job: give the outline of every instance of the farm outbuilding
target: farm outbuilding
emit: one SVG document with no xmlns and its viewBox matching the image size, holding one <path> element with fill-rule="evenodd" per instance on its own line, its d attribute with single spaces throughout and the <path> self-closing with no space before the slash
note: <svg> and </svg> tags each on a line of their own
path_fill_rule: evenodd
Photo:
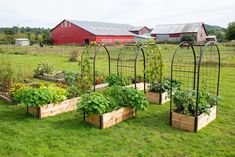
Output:
<svg viewBox="0 0 235 157">
<path fill-rule="evenodd" d="M 19 38 L 15 39 L 15 45 L 20 46 L 29 46 L 30 44 L 29 39 L 25 38 Z"/>
<path fill-rule="evenodd" d="M 51 32 L 52 32 L 52 41 L 54 45 L 84 45 L 89 44 L 89 43 L 94 41 L 100 43 L 108 43 L 113 44 L 117 42 L 124 44 L 129 42 L 133 42 L 135 34 L 129 31 L 130 29 L 134 28 L 133 26 L 126 24 L 106 23 L 102 22 L 80 21 L 68 20 L 64 20 L 56 26 Z"/>
<path fill-rule="evenodd" d="M 151 29 L 145 26 L 137 26 L 139 27 L 134 27 L 129 30 L 131 32 L 137 35 L 149 35 L 149 37 L 151 33 Z"/>
<path fill-rule="evenodd" d="M 197 42 L 202 42 L 206 41 L 207 33 L 204 24 L 201 22 L 197 22 L 199 23 L 194 23 L 176 24 L 170 24 L 160 25 L 156 25 L 152 31 L 151 34 L 157 41 L 172 42 L 176 42 L 180 41 L 181 37 L 185 35 L 190 35 L 194 37 Z"/>
</svg>

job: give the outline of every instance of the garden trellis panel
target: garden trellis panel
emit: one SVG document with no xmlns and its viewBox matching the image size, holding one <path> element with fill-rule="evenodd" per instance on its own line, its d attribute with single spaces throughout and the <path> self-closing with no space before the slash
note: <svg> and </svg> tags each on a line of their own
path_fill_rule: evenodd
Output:
<svg viewBox="0 0 235 157">
<path fill-rule="evenodd" d="M 174 53 L 172 60 L 171 67 L 171 80 L 177 80 L 181 81 L 181 89 L 186 90 L 193 90 L 197 93 L 195 95 L 196 103 L 194 117 L 194 132 L 198 131 L 199 103 L 200 91 L 207 90 L 214 95 L 217 96 L 219 95 L 220 70 L 220 52 L 218 47 L 216 43 L 212 41 L 205 44 L 195 44 L 186 42 L 182 42 L 179 46 Z M 172 97 L 174 92 L 172 86 L 171 82 L 171 88 L 170 119 L 170 123 L 172 127 L 172 113 L 174 109 Z"/>
<path fill-rule="evenodd" d="M 120 49 L 117 60 L 117 74 L 126 77 L 130 78 L 133 81 L 135 89 L 137 88 L 137 77 L 143 78 L 144 86 L 144 93 L 146 90 L 145 71 L 146 65 L 145 55 L 143 50 L 140 45 L 139 45 L 135 43 L 129 43 Z"/>
<path fill-rule="evenodd" d="M 92 69 L 93 85 L 93 89 L 95 93 L 96 87 L 96 73 L 98 72 L 97 69 L 97 60 L 101 60 L 104 62 L 102 62 L 104 65 L 106 61 L 107 65 L 107 69 L 108 68 L 106 73 L 109 75 L 110 75 L 111 71 L 111 66 L 109 49 L 108 51 L 107 47 L 103 44 L 95 44 L 91 45 L 88 45 L 84 52 L 82 53 L 81 58 L 81 75 L 85 70 L 85 68 L 90 68 Z M 86 60 L 84 59 L 88 57 L 89 59 L 89 63 L 90 67 L 86 67 L 82 66 Z M 104 71 L 103 67 L 101 72 L 103 73 Z"/>
</svg>

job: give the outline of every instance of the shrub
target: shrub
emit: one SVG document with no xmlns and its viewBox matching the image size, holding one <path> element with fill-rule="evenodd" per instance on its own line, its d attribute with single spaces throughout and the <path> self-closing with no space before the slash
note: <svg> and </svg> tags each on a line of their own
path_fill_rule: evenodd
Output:
<svg viewBox="0 0 235 157">
<path fill-rule="evenodd" d="M 53 66 L 51 65 L 47 62 L 43 62 L 37 65 L 39 66 L 34 70 L 34 76 L 36 77 L 42 75 L 42 76 L 50 74 L 52 74 L 54 70 Z"/>
<path fill-rule="evenodd" d="M 110 86 L 116 85 L 120 86 L 124 86 L 129 84 L 131 82 L 127 81 L 129 80 L 125 78 L 121 75 L 110 74 L 106 79 L 106 81 L 109 85 Z"/>
<path fill-rule="evenodd" d="M 70 56 L 69 61 L 72 62 L 77 62 L 78 60 L 78 56 L 79 52 L 74 50 L 70 53 Z"/>
<path fill-rule="evenodd" d="M 67 94 L 66 90 L 62 89 L 63 88 L 49 87 L 43 87 L 37 88 L 27 87 L 16 91 L 12 96 L 13 96 L 13 100 L 17 102 L 17 103 L 24 104 L 30 106 L 37 106 L 35 107 L 46 105 L 51 103 L 55 103 L 60 102 L 66 99 Z"/>
<path fill-rule="evenodd" d="M 196 91 L 192 90 L 182 91 L 178 90 L 173 96 L 173 101 L 176 107 L 175 111 L 179 113 L 187 115 L 194 116 L 196 112 Z M 211 94 L 211 93 L 206 90 L 201 90 L 203 91 L 199 91 L 198 110 L 199 110 L 198 115 L 205 113 L 210 114 L 210 108 L 220 103 L 220 98 Z"/>
<path fill-rule="evenodd" d="M 113 86 L 108 89 L 108 90 L 104 92 L 104 95 L 96 92 L 91 94 L 86 94 L 81 97 L 81 101 L 78 104 L 78 108 L 84 110 L 86 113 L 91 114 L 103 114 L 118 109 L 122 107 L 129 106 L 139 110 L 144 110 L 148 106 L 148 102 L 145 97 L 143 93 L 139 91 L 132 88 L 128 88 L 119 86 Z"/>
<path fill-rule="evenodd" d="M 65 77 L 65 81 L 67 85 L 71 85 L 75 83 L 76 82 L 79 75 L 80 74 L 72 72 L 64 71 Z"/>
<path fill-rule="evenodd" d="M 185 34 L 187 35 L 183 35 L 180 40 L 181 42 L 185 41 L 190 42 L 194 42 L 195 41 L 195 37 L 193 35 L 189 35 Z"/>
<path fill-rule="evenodd" d="M 1 64 L 0 62 L 0 83 L 3 87 L 4 85 L 5 90 L 8 91 L 13 83 L 17 81 L 21 80 L 20 75 L 17 73 L 12 64 L 2 62 Z"/>
</svg>

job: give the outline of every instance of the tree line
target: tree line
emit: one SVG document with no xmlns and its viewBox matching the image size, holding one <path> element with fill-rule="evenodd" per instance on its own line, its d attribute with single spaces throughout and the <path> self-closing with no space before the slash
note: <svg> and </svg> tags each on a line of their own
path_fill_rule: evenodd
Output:
<svg viewBox="0 0 235 157">
<path fill-rule="evenodd" d="M 21 27 L 20 28 L 15 26 L 11 28 L 0 28 L 0 44 L 14 44 L 16 38 L 25 38 L 29 39 L 31 45 L 36 44 L 42 43 L 45 44 L 51 44 L 51 34 L 50 29 L 40 28 Z"/>
</svg>

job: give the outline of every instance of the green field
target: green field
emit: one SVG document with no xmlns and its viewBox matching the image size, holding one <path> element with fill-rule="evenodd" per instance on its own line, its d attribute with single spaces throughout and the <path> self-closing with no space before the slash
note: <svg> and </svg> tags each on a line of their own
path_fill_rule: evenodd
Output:
<svg viewBox="0 0 235 157">
<path fill-rule="evenodd" d="M 231 157 L 235 156 L 235 94 L 235 69 L 233 66 L 235 63 L 234 51 L 228 51 L 232 55 L 223 54 L 222 61 L 231 66 L 223 66 L 221 70 L 221 79 L 220 94 L 222 98 L 222 102 L 218 109 L 218 114 L 217 119 L 197 133 L 191 133 L 169 127 L 169 103 L 161 106 L 152 105 L 145 111 L 138 112 L 137 117 L 126 121 L 105 130 L 100 130 L 90 125 L 83 122 L 81 112 L 73 112 L 62 114 L 57 116 L 39 120 L 26 114 L 26 107 L 22 105 L 16 106 L 12 106 L 0 100 L 0 156 L 4 157 L 13 156 L 19 157 L 28 156 L 68 156 L 72 157 L 103 156 L 113 156 L 117 157 L 136 156 L 156 157 L 160 156 L 164 157 L 171 156 L 181 157 L 182 156 L 188 157 L 192 156 Z M 78 71 L 77 63 L 68 62 L 68 56 L 52 55 L 22 55 L 10 54 L 8 55 L 2 55 L 2 59 L 8 60 L 30 76 L 34 68 L 42 61 L 47 61 L 53 65 L 56 70 L 61 70 Z M 161 48 L 164 54 L 164 60 L 167 64 L 170 60 L 173 50 L 172 45 L 166 48 L 162 46 Z M 105 69 L 108 61 L 102 60 L 98 60 L 97 64 L 99 71 Z M 115 60 L 112 63 L 112 71 L 114 72 L 116 67 Z M 165 68 L 169 71 L 168 63 Z"/>
</svg>

